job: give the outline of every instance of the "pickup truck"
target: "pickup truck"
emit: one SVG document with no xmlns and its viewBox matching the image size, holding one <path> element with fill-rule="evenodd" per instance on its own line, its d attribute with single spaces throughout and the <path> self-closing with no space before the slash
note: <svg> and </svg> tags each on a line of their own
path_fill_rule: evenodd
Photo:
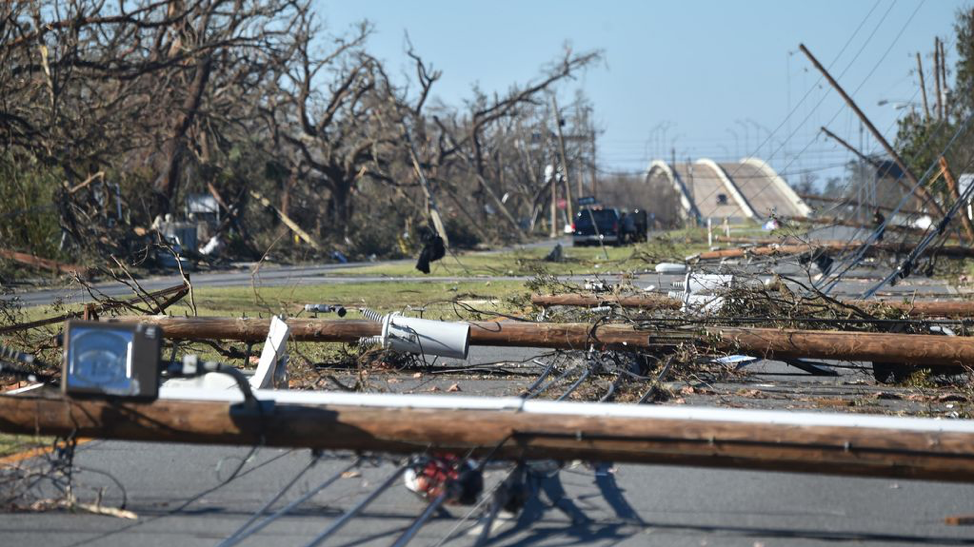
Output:
<svg viewBox="0 0 974 547">
<path fill-rule="evenodd" d="M 620 236 L 621 222 L 621 216 L 618 210 L 614 208 L 585 208 L 576 214 L 572 227 L 572 238 L 573 246 L 581 246 L 598 244 L 601 238 L 602 244 L 617 245 L 623 243 Z"/>
</svg>

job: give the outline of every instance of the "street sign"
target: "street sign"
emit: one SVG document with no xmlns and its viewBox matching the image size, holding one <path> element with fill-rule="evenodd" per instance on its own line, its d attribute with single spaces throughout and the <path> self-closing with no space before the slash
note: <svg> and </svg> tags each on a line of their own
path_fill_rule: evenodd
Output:
<svg viewBox="0 0 974 547">
<path fill-rule="evenodd" d="M 578 199 L 578 203 L 580 206 L 585 205 L 593 205 L 597 203 L 596 197 L 591 196 L 587 196 L 585 197 L 581 197 Z"/>
</svg>

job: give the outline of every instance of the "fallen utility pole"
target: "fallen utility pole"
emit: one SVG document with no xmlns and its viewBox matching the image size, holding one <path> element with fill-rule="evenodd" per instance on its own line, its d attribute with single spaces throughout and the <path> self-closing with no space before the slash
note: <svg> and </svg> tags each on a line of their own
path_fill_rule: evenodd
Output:
<svg viewBox="0 0 974 547">
<path fill-rule="evenodd" d="M 755 247 L 747 247 L 724 249 L 703 252 L 688 258 L 688 260 L 712 260 L 728 258 L 741 258 L 750 256 L 792 255 L 818 251 L 833 252 L 840 252 L 857 249 L 866 243 L 859 241 L 818 241 L 814 243 L 774 244 Z M 946 245 L 941 247 L 925 249 L 922 255 L 935 254 L 939 256 L 953 258 L 974 258 L 974 248 L 958 245 Z M 902 243 L 875 243 L 866 250 L 867 254 L 874 254 L 881 251 L 905 254 L 912 252 L 916 246 L 910 244 Z"/>
<path fill-rule="evenodd" d="M 974 365 L 974 337 L 949 337 L 929 335 L 753 328 L 711 327 L 693 330 L 669 329 L 644 329 L 627 324 L 547 323 L 516 322 L 471 322 L 470 345 L 508 347 L 537 347 L 572 350 L 595 348 L 599 349 L 658 350 L 670 349 L 683 344 L 693 344 L 705 351 L 731 352 L 767 358 L 814 358 L 856 361 L 876 361 L 917 365 L 941 365 L 964 366 Z M 267 337 L 270 319 L 248 319 L 156 316 L 123 318 L 122 321 L 139 321 L 161 326 L 167 339 L 182 340 L 219 339 L 250 341 L 262 341 Z M 382 325 L 371 321 L 302 319 L 289 319 L 291 340 L 313 342 L 356 342 L 361 338 L 381 335 Z"/>
<path fill-rule="evenodd" d="M 713 346 L 720 351 L 735 352 L 770 359 L 803 358 L 882 362 L 922 366 L 944 365 L 961 366 L 974 366 L 974 337 L 949 337 L 937 335 L 918 335 L 894 333 L 876 333 L 755 328 L 712 327 L 706 329 L 708 335 L 713 338 Z"/>
<path fill-rule="evenodd" d="M 857 206 L 866 205 L 871 204 L 864 204 L 857 199 L 852 197 L 833 197 L 822 195 L 799 193 L 798 196 L 803 200 L 807 202 L 812 201 L 816 201 Z M 899 213 L 909 215 L 913 214 L 924 215 L 924 212 L 906 208 L 902 208 L 898 210 Z M 881 211 L 892 212 L 897 212 L 896 208 L 876 204 L 878 205 L 870 205 Z"/>
<path fill-rule="evenodd" d="M 594 307 L 609 305 L 634 308 L 679 310 L 682 306 L 682 300 L 661 296 L 646 296 L 642 295 L 632 296 L 603 295 L 593 294 L 560 294 L 558 295 L 532 295 L 531 302 L 536 305 L 543 306 L 571 306 Z"/>
<path fill-rule="evenodd" d="M 672 309 L 682 309 L 682 300 L 660 296 L 605 296 L 582 294 L 561 294 L 559 295 L 532 295 L 531 303 L 540 306 L 566 306 L 595 307 L 609 305 L 650 310 Z M 841 305 L 855 306 L 873 314 L 884 309 L 892 309 L 903 313 L 910 317 L 932 317 L 965 318 L 974 317 L 974 301 L 917 301 L 911 302 L 875 300 L 871 301 L 839 301 Z"/>
<path fill-rule="evenodd" d="M 176 286 L 150 293 L 124 301 L 114 301 L 96 304 L 87 304 L 83 311 L 71 312 L 48 318 L 17 324 L 0 326 L 0 334 L 31 329 L 43 326 L 62 323 L 66 320 L 92 314 L 96 314 L 119 308 L 137 309 L 136 305 L 149 303 L 151 313 L 162 313 L 170 306 L 184 297 L 189 292 L 189 288 L 185 283 Z"/>
<path fill-rule="evenodd" d="M 831 217 L 820 217 L 778 216 L 779 219 L 793 222 L 835 226 L 845 226 L 873 231 L 878 227 L 870 226 L 857 221 L 842 219 Z M 926 235 L 927 230 L 888 222 L 885 227 L 886 232 L 902 232 L 922 236 Z"/>
<path fill-rule="evenodd" d="M 233 405 L 242 399 L 236 392 L 173 391 L 172 396 L 149 403 L 67 399 L 57 395 L 0 396 L 0 430 L 9 433 L 77 436 L 141 441 L 293 447 L 409 454 L 437 450 L 521 461 L 539 459 L 605 461 L 964 482 L 974 482 L 974 427 L 969 421 L 772 411 L 530 401 L 517 398 L 450 397 L 257 391 L 258 398 L 274 400 L 273 411 L 263 415 L 234 412 Z"/>
<path fill-rule="evenodd" d="M 305 231 L 285 213 L 271 203 L 266 197 L 251 189 L 250 193 L 253 198 L 259 201 L 262 205 L 275 211 L 282 222 L 300 238 L 316 250 L 323 251 L 321 245 L 309 234 Z"/>
<path fill-rule="evenodd" d="M 11 260 L 30 267 L 38 268 L 50 271 L 58 275 L 63 274 L 75 274 L 83 278 L 87 278 L 91 270 L 84 266 L 63 263 L 48 259 L 37 257 L 30 254 L 4 249 L 0 249 L 0 258 Z"/>
<path fill-rule="evenodd" d="M 817 242 L 813 244 L 776 244 L 757 247 L 722 249 L 715 251 L 706 251 L 693 256 L 689 259 L 696 260 L 712 260 L 728 258 L 740 258 L 748 256 L 762 256 L 799 254 L 816 251 L 844 251 L 855 247 L 848 242 L 835 243 Z"/>
</svg>

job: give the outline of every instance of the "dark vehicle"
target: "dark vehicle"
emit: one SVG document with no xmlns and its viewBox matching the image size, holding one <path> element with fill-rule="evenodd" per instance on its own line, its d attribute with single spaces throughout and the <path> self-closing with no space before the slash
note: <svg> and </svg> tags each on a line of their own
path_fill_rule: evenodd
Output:
<svg viewBox="0 0 974 547">
<path fill-rule="evenodd" d="M 648 235 L 648 220 L 646 211 L 641 209 L 636 209 L 629 213 L 622 215 L 622 235 L 622 243 L 643 242 L 647 241 Z"/>
<path fill-rule="evenodd" d="M 600 240 L 605 244 L 616 245 L 621 244 L 621 216 L 618 210 L 614 208 L 601 208 L 599 209 L 584 209 L 577 213 L 572 226 L 573 230 L 573 246 L 580 246 L 598 244 Z"/>
</svg>

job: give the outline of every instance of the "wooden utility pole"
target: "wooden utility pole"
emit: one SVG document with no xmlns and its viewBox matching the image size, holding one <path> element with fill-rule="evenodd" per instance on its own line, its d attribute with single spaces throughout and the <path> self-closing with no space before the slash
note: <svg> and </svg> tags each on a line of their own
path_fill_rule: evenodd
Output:
<svg viewBox="0 0 974 547">
<path fill-rule="evenodd" d="M 574 218 L 569 172 L 565 145 L 562 127 L 562 119 L 554 93 L 552 93 L 551 98 L 552 105 L 555 116 L 555 123 L 559 146 L 559 152 L 565 185 L 565 189 L 566 209 L 569 221 L 572 222 Z"/>
<path fill-rule="evenodd" d="M 839 252 L 853 250 L 863 245 L 864 241 L 819 241 L 815 243 L 773 244 L 764 246 L 741 248 L 733 248 L 702 252 L 691 258 L 695 260 L 713 260 L 751 256 L 791 255 L 818 251 Z M 933 249 L 924 250 L 924 254 L 935 253 L 941 257 L 956 258 L 974 258 L 974 248 L 962 245 L 946 245 Z M 909 253 L 915 249 L 914 245 L 893 243 L 873 243 L 867 253 L 872 254 L 877 251 L 883 251 L 900 254 Z"/>
<path fill-rule="evenodd" d="M 320 244 L 309 234 L 305 231 L 294 221 L 288 216 L 274 205 L 265 197 L 257 191 L 251 190 L 250 195 L 255 199 L 259 201 L 262 205 L 275 211 L 282 222 L 296 235 L 316 250 L 320 252 L 324 250 Z"/>
<path fill-rule="evenodd" d="M 778 219 L 801 223 L 806 223 L 822 225 L 849 226 L 849 227 L 874 229 L 874 226 L 869 226 L 857 221 L 853 220 L 840 219 L 832 217 L 809 217 L 789 216 L 779 215 Z M 888 223 L 886 226 L 887 233 L 893 231 L 912 234 L 923 237 L 926 233 L 926 230 L 910 226 Z M 951 237 L 948 233 L 947 238 Z"/>
<path fill-rule="evenodd" d="M 817 201 L 831 203 L 854 205 L 858 206 L 866 204 L 855 198 L 851 197 L 834 197 L 822 195 L 798 193 L 798 196 L 806 202 L 812 202 Z M 924 214 L 924 212 L 906 208 L 903 208 L 898 211 L 904 214 Z M 880 205 L 874 207 L 882 211 L 887 211 L 892 212 L 897 208 Z M 752 242 L 750 241 L 741 241 L 744 242 Z M 772 242 L 778 242 L 777 240 Z"/>
<path fill-rule="evenodd" d="M 0 249 L 0 258 L 11 260 L 30 267 L 38 268 L 47 270 L 57 275 L 64 274 L 72 274 L 77 275 L 83 278 L 88 278 L 91 272 L 87 267 L 78 265 L 63 263 L 52 260 L 34 256 L 30 254 L 4 249 Z"/>
<path fill-rule="evenodd" d="M 925 120 L 930 120 L 931 117 L 925 85 L 925 79 L 922 64 L 921 56 L 919 52 L 916 53 L 917 68 L 919 79 L 919 83 L 922 96 L 922 99 L 925 116 Z"/>
<path fill-rule="evenodd" d="M 17 434 L 106 438 L 138 441 L 304 448 L 411 454 L 433 450 L 520 461 L 541 459 L 624 462 L 964 482 L 974 482 L 974 435 L 965 424 L 927 419 L 855 416 L 728 409 L 675 409 L 644 405 L 599 404 L 600 414 L 586 412 L 579 404 L 511 400 L 509 409 L 480 410 L 429 405 L 428 397 L 416 397 L 410 406 L 382 406 L 371 396 L 370 405 L 330 404 L 328 394 L 311 392 L 299 397 L 264 392 L 261 396 L 277 398 L 272 412 L 264 415 L 234 413 L 230 399 L 213 401 L 162 399 L 150 403 L 71 399 L 56 395 L 0 396 L 0 431 Z M 484 398 L 475 398 L 480 405 L 491 404 Z"/>
<path fill-rule="evenodd" d="M 834 133 L 824 126 L 821 126 L 821 131 L 861 159 L 878 169 L 882 167 L 882 163 L 874 158 L 864 154 L 852 145 Z"/>
<path fill-rule="evenodd" d="M 677 310 L 681 309 L 683 303 L 680 299 L 650 295 L 624 296 L 589 294 L 575 294 L 537 295 L 531 297 L 531 303 L 540 306 L 569 306 L 596 307 L 610 305 L 625 307 L 658 310 L 662 309 Z"/>
<path fill-rule="evenodd" d="M 752 328 L 709 327 L 701 330 L 643 330 L 628 324 L 548 323 L 512 322 L 471 322 L 470 345 L 508 347 L 541 347 L 557 349 L 666 349 L 689 343 L 719 352 L 734 352 L 768 358 L 818 358 L 857 361 L 875 361 L 916 365 L 974 366 L 974 338 L 876 333 Z M 266 338 L 271 320 L 200 317 L 171 317 L 147 316 L 123 318 L 127 321 L 137 321 L 161 326 L 165 337 L 178 340 L 229 339 L 260 342 Z M 326 342 L 357 342 L 360 338 L 380 335 L 382 325 L 371 321 L 298 319 L 290 319 L 291 339 L 297 341 Z"/>
<path fill-rule="evenodd" d="M 593 307 L 611 305 L 627 308 L 634 308 L 650 310 L 676 310 L 682 308 L 682 300 L 660 296 L 605 296 L 586 294 L 561 294 L 559 295 L 532 295 L 531 300 L 533 304 L 540 306 L 568 306 Z M 964 318 L 974 316 L 974 301 L 925 301 L 913 302 L 891 301 L 840 301 L 842 305 L 856 306 L 869 313 L 874 313 L 890 309 L 898 311 L 910 317 L 933 317 Z"/>
<path fill-rule="evenodd" d="M 596 141 L 596 132 L 594 126 L 594 122 L 590 121 L 591 127 L 589 127 L 591 142 L 591 161 L 590 168 L 591 188 L 592 196 L 597 198 L 598 194 L 598 173 Z"/>
<path fill-rule="evenodd" d="M 934 63 L 936 103 L 937 116 L 938 120 L 943 119 L 943 108 L 942 99 L 941 80 L 940 55 L 939 38 L 935 36 Z"/>
<path fill-rule="evenodd" d="M 943 103 L 944 113 L 944 117 L 946 118 L 948 113 L 947 108 L 946 95 L 948 90 L 948 86 L 946 68 L 946 55 L 944 47 L 944 41 L 938 39 L 940 50 L 940 57 L 941 79 L 942 91 L 944 95 Z"/>
<path fill-rule="evenodd" d="M 584 189 L 584 165 L 582 165 L 578 171 L 576 194 L 576 197 L 580 198 L 586 195 Z M 587 128 L 587 116 L 584 116 L 580 105 L 576 104 L 576 122 L 575 126 L 577 130 Z M 579 148 L 579 157 L 583 157 L 582 153 L 586 139 L 584 133 L 582 133 L 575 136 L 577 141 L 579 141 L 578 150 Z"/>
<path fill-rule="evenodd" d="M 939 205 L 920 183 L 916 176 L 872 123 L 859 108 L 853 100 L 823 66 L 804 45 L 800 44 L 800 49 L 853 110 L 879 143 L 883 146 L 887 153 L 896 163 L 904 174 L 916 188 L 916 194 L 933 209 L 938 216 L 943 216 L 944 212 Z"/>
<path fill-rule="evenodd" d="M 84 311 L 74 311 L 47 318 L 21 323 L 10 324 L 0 326 L 0 334 L 22 331 L 48 325 L 63 323 L 69 319 L 81 317 L 87 313 L 99 313 L 120 308 L 131 310 L 145 304 L 152 313 L 162 313 L 170 306 L 184 297 L 189 291 L 189 286 L 183 283 L 176 286 L 149 293 L 141 294 L 134 298 L 122 301 L 114 300 L 96 304 L 86 304 Z"/>
<path fill-rule="evenodd" d="M 957 182 L 953 174 L 945 157 L 941 156 L 939 159 L 939 164 L 949 190 L 951 196 L 954 201 L 960 201 L 960 197 Z M 969 242 L 974 243 L 974 227 L 971 220 L 968 216 L 966 210 L 962 210 L 959 215 Z"/>
<path fill-rule="evenodd" d="M 551 178 L 549 182 L 551 186 L 551 224 L 550 237 L 555 238 L 559 237 L 557 213 L 558 189 L 557 171 L 553 170 L 551 174 Z"/>
<path fill-rule="evenodd" d="M 877 177 L 884 166 L 881 162 L 874 158 L 866 155 L 827 128 L 822 125 L 821 131 L 847 149 L 853 153 L 862 160 L 871 165 L 877 170 Z M 908 192 L 912 192 L 912 187 L 907 181 L 896 177 L 895 181 Z"/>
</svg>

